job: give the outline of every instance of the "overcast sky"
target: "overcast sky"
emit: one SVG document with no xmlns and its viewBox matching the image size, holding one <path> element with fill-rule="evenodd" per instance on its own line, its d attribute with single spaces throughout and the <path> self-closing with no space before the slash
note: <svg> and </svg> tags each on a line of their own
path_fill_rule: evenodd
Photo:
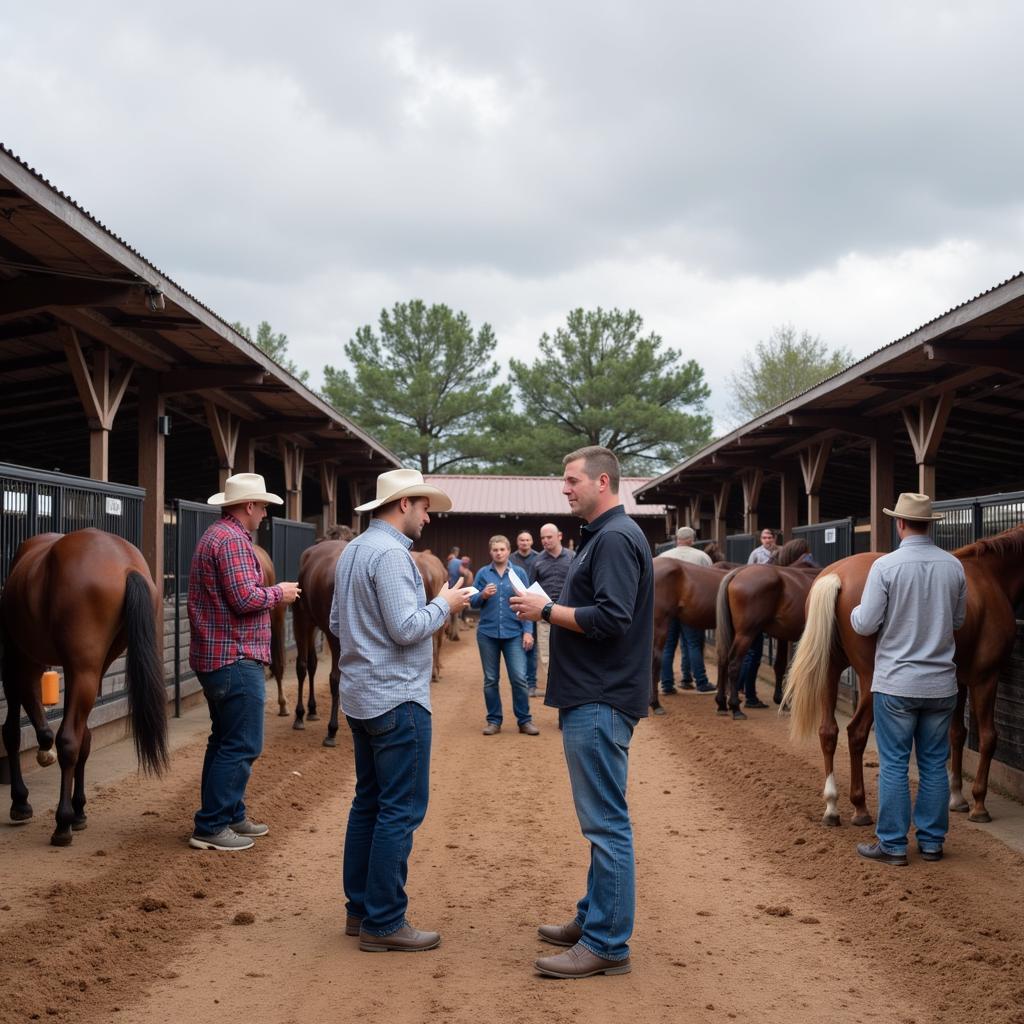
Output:
<svg viewBox="0 0 1024 1024">
<path fill-rule="evenodd" d="M 784 321 L 864 355 L 1024 268 L 1024 134 L 1020 130 L 1024 5 L 1009 2 L 833 3 L 589 2 L 585 3 L 387 2 L 375 4 L 224 2 L 38 3 L 0 12 L 0 140 L 222 317 L 253 324 L 264 318 L 289 335 L 293 356 L 319 384 L 324 363 L 345 364 L 341 345 L 385 306 L 414 297 L 445 303 L 495 327 L 501 361 L 525 356 L 577 306 L 634 307 L 668 343 L 706 368 L 718 428 L 728 426 L 727 378 L 741 356 Z"/>
</svg>

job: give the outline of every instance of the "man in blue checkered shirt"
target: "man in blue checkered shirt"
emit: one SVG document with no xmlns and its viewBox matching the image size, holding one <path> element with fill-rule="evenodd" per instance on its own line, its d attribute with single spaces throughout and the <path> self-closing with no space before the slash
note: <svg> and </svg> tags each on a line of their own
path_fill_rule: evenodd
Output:
<svg viewBox="0 0 1024 1024">
<path fill-rule="evenodd" d="M 434 511 L 449 511 L 453 505 L 446 493 L 425 484 L 417 470 L 395 470 L 378 476 L 376 499 L 354 510 L 375 514 L 367 530 L 348 544 L 337 563 L 330 626 L 340 642 L 340 701 L 353 736 L 356 789 L 349 815 L 344 848 L 343 880 L 347 901 L 346 934 L 359 936 L 361 950 L 371 952 L 427 950 L 440 944 L 439 933 L 416 930 L 406 919 L 407 900 L 405 882 L 414 833 L 425 816 L 428 797 L 431 736 L 430 682 L 434 632 L 469 603 L 469 588 L 451 588 L 447 581 L 436 598 L 427 604 L 422 580 L 409 551 Z"/>
</svg>

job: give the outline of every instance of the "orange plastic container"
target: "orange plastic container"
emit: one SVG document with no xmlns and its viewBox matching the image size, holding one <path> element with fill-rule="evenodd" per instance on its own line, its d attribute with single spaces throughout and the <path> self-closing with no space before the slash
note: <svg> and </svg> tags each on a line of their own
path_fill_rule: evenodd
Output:
<svg viewBox="0 0 1024 1024">
<path fill-rule="evenodd" d="M 59 701 L 59 674 L 55 671 L 49 670 L 42 673 L 42 701 L 43 705 L 50 706 L 56 705 Z"/>
</svg>

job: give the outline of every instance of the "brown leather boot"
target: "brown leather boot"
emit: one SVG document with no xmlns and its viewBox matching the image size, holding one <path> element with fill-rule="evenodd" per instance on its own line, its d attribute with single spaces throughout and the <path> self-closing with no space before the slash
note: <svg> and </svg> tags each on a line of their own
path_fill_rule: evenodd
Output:
<svg viewBox="0 0 1024 1024">
<path fill-rule="evenodd" d="M 396 931 L 383 936 L 375 936 L 361 930 L 359 934 L 360 942 L 359 947 L 361 951 L 374 952 L 401 951 L 423 951 L 433 949 L 440 945 L 441 937 L 438 933 L 418 930 L 406 923 Z"/>
<path fill-rule="evenodd" d="M 533 736 L 539 735 L 540 731 L 536 725 L 531 721 L 522 723 L 518 726 L 518 730 L 522 734 Z"/>
<path fill-rule="evenodd" d="M 582 935 L 582 929 L 574 920 L 562 925 L 541 925 L 538 929 L 538 935 L 544 941 L 559 946 L 570 947 L 578 943 Z"/>
<path fill-rule="evenodd" d="M 361 919 L 351 915 L 346 915 L 345 936 L 357 936 L 360 934 L 361 926 Z"/>
<path fill-rule="evenodd" d="M 500 723 L 488 723 L 482 731 L 482 734 L 486 736 L 496 735 L 501 732 L 501 727 Z"/>
<path fill-rule="evenodd" d="M 548 976 L 566 979 L 578 979 L 590 977 L 600 974 L 612 975 L 630 973 L 631 963 L 629 958 L 622 960 L 610 960 L 598 956 L 582 945 L 578 943 L 564 952 L 535 961 L 536 968 L 540 973 Z"/>
</svg>

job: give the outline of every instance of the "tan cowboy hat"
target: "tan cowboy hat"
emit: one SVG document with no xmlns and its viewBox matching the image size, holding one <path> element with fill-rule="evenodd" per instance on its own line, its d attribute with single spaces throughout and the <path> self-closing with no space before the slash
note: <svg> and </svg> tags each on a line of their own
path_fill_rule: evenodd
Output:
<svg viewBox="0 0 1024 1024">
<path fill-rule="evenodd" d="M 397 469 L 380 474 L 377 479 L 377 495 L 375 500 L 363 504 L 353 510 L 358 513 L 368 512 L 390 502 L 406 497 L 426 497 L 430 499 L 432 512 L 447 512 L 454 506 L 451 499 L 447 494 L 435 487 L 425 484 L 422 475 L 419 471 L 408 469 Z"/>
<path fill-rule="evenodd" d="M 250 502 L 262 502 L 279 505 L 284 503 L 282 498 L 274 494 L 267 492 L 264 477 L 254 473 L 242 473 L 231 476 L 225 481 L 225 491 L 213 495 L 207 500 L 208 504 L 218 506 L 228 506 Z"/>
<path fill-rule="evenodd" d="M 932 506 L 932 499 L 925 494 L 905 492 L 900 494 L 893 510 L 883 508 L 883 512 L 890 517 L 919 522 L 924 521 L 936 521 L 944 518 L 944 513 L 933 513 Z"/>
</svg>

